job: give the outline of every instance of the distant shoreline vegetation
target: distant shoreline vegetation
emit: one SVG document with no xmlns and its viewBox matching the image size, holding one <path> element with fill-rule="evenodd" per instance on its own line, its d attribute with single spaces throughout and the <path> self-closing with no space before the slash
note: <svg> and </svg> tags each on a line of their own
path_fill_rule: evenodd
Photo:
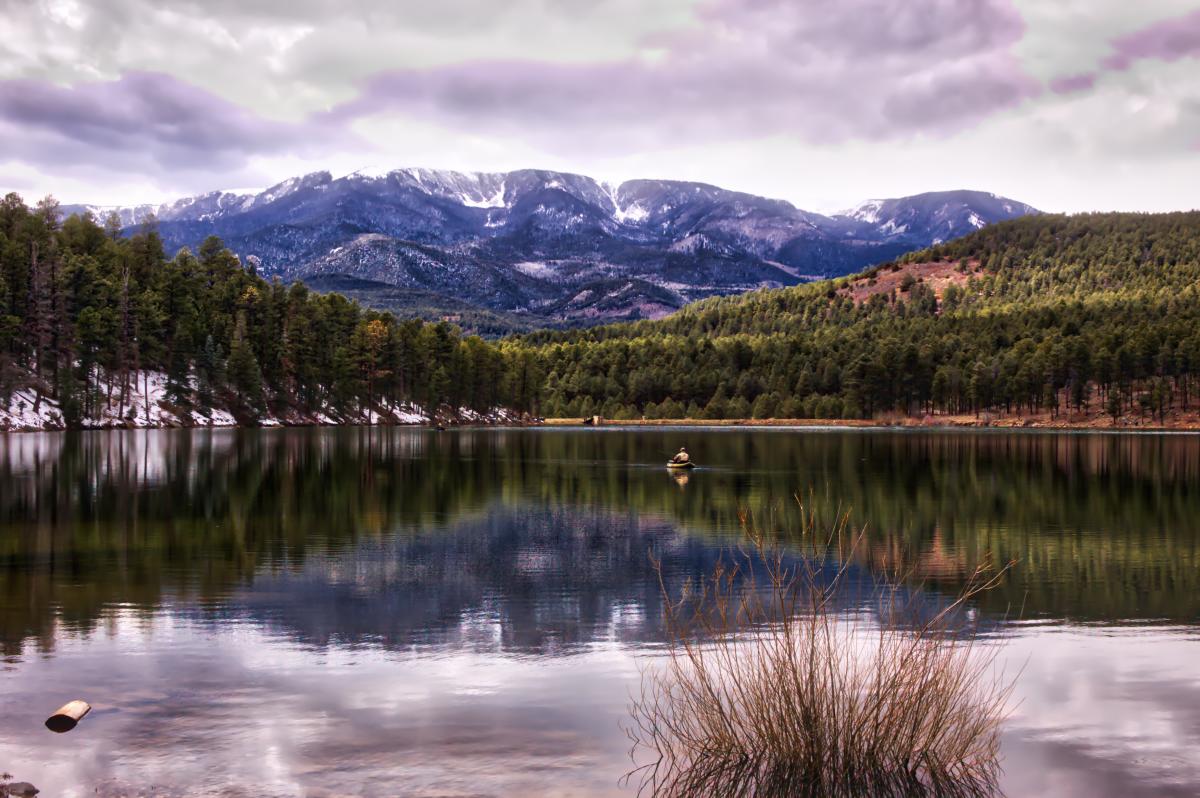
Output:
<svg viewBox="0 0 1200 798">
<path fill-rule="evenodd" d="M 399 319 L 339 296 L 263 279 L 214 238 L 168 259 L 152 220 L 131 236 L 121 236 L 119 221 L 62 215 L 51 197 L 30 208 L 14 193 L 0 201 L 0 429 L 161 426 L 512 421 L 536 416 L 622 420 L 723 419 L 805 419 L 965 425 L 1200 427 L 1200 213 L 1032 216 L 998 224 L 855 276 L 698 302 L 664 319 L 573 330 L 543 330 L 494 342 L 466 335 L 450 323 Z"/>
</svg>

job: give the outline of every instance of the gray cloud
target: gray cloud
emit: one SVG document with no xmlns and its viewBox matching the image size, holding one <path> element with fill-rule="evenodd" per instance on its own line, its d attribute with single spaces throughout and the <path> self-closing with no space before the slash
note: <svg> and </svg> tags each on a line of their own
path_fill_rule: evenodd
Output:
<svg viewBox="0 0 1200 798">
<path fill-rule="evenodd" d="M 700 10 L 702 26 L 654 38 L 655 59 L 635 58 L 594 65 L 551 65 L 534 61 L 497 60 L 432 68 L 388 71 L 367 79 L 359 96 L 333 109 L 329 118 L 345 121 L 391 110 L 506 134 L 534 136 L 550 147 L 579 144 L 621 152 L 657 145 L 786 134 L 821 143 L 855 138 L 884 139 L 920 132 L 942 133 L 965 127 L 1039 92 L 1040 86 L 1024 74 L 1008 49 L 1022 36 L 1022 21 L 1003 0 L 825 0 L 800 4 L 785 0 L 718 0 Z"/>
<path fill-rule="evenodd" d="M 241 168 L 255 155 L 310 151 L 344 138 L 345 134 L 313 125 L 298 125 L 267 120 L 230 102 L 167 75 L 132 72 L 119 79 L 60 87 L 44 81 L 18 80 L 0 81 L 0 123 L 6 131 L 6 151 L 29 161 L 49 165 L 82 164 L 155 173 L 165 170 L 188 171 L 231 171 Z"/>
</svg>

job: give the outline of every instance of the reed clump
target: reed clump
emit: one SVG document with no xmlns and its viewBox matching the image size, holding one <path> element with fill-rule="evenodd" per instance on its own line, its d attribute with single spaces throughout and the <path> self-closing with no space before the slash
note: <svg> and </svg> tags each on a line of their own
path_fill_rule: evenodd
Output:
<svg viewBox="0 0 1200 798">
<path fill-rule="evenodd" d="M 671 596 L 660 571 L 669 641 L 665 661 L 643 673 L 642 688 L 631 705 L 630 737 L 635 768 L 627 777 L 638 782 L 641 793 L 662 796 L 981 796 L 996 792 L 1000 730 L 1008 712 L 1012 683 L 996 665 L 997 647 L 982 644 L 967 607 L 973 596 L 995 585 L 1006 569 L 979 568 L 956 595 L 936 602 L 907 586 L 901 573 L 880 574 L 854 565 L 853 551 L 862 551 L 862 531 L 850 533 L 845 515 L 818 536 L 815 519 L 802 511 L 802 554 L 787 554 L 768 544 L 748 516 L 741 519 L 749 545 L 732 549 L 711 574 L 678 596 Z"/>
</svg>

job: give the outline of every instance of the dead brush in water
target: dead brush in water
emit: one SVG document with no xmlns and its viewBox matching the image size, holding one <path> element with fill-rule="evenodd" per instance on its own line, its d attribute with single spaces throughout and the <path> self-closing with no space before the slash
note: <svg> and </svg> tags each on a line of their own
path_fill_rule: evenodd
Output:
<svg viewBox="0 0 1200 798">
<path fill-rule="evenodd" d="M 640 792 L 660 796 L 983 796 L 997 790 L 999 731 L 1007 714 L 1012 684 L 996 666 L 997 648 L 978 645 L 965 606 L 973 596 L 995 585 L 1010 565 L 998 571 L 978 568 L 956 597 L 931 609 L 927 601 L 920 605 L 896 574 L 871 576 L 866 595 L 857 594 L 853 603 L 872 612 L 852 612 L 836 599 L 848 586 L 853 551 L 861 547 L 863 531 L 850 534 L 844 514 L 825 535 L 816 536 L 816 519 L 802 510 L 805 541 L 802 556 L 790 559 L 771 547 L 745 514 L 741 524 L 752 546 L 735 550 L 683 598 L 669 596 L 658 562 L 669 640 L 666 662 L 643 673 L 642 689 L 631 705 L 632 724 L 628 726 L 635 768 L 626 778 L 639 780 Z"/>
</svg>

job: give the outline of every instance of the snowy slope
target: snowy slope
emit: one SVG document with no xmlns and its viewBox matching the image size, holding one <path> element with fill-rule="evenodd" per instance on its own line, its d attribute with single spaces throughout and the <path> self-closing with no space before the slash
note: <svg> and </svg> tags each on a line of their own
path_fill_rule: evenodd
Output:
<svg viewBox="0 0 1200 798">
<path fill-rule="evenodd" d="M 115 212 L 131 232 L 151 212 L 169 250 L 197 244 L 214 234 L 266 275 L 291 280 L 346 274 L 395 286 L 446 295 L 485 307 L 557 321 L 588 321 L 571 301 L 588 283 L 617 280 L 670 289 L 649 305 L 643 291 L 630 291 L 629 311 L 651 308 L 660 315 L 699 297 L 795 283 L 816 276 L 836 276 L 1035 210 L 1025 204 L 981 192 L 955 191 L 868 202 L 834 217 L 811 213 L 784 202 L 699 183 L 638 179 L 612 186 L 583 175 L 541 170 L 473 174 L 441 170 L 370 168 L 336 178 L 326 171 L 296 177 L 259 192 L 215 192 L 162 205 L 107 209 L 68 205 L 64 211 Z M 531 262 L 545 265 L 536 273 L 520 266 Z M 621 318 L 617 300 L 609 307 Z"/>
</svg>

